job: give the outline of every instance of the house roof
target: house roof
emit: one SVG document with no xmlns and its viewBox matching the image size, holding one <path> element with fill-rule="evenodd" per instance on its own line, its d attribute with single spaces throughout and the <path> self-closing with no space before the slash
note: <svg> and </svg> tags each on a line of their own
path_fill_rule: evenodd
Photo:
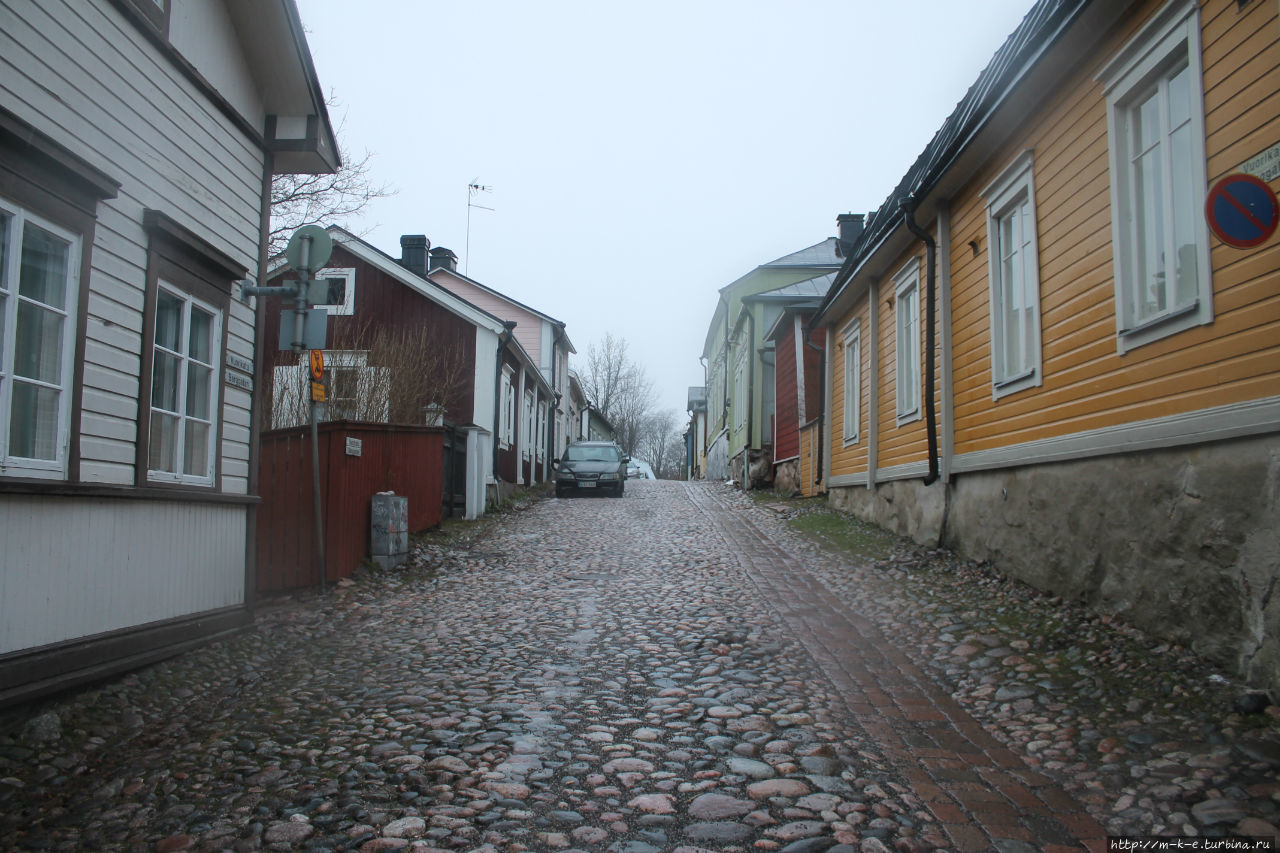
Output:
<svg viewBox="0 0 1280 853">
<path fill-rule="evenodd" d="M 577 353 L 565 330 L 566 323 L 516 300 L 497 290 L 455 270 L 442 267 L 437 267 L 428 271 L 428 278 L 438 273 L 445 273 L 487 292 L 548 322 L 560 327 L 564 341 L 571 353 Z"/>
<path fill-rule="evenodd" d="M 336 244 L 418 293 L 474 324 L 499 334 L 504 330 L 503 320 L 460 297 L 443 287 L 419 276 L 399 264 L 398 261 L 360 238 L 336 225 L 326 228 Z M 284 264 L 280 263 L 271 268 L 273 275 Z"/>
<path fill-rule="evenodd" d="M 978 135 L 987 128 L 991 119 L 1036 67 L 1039 61 L 1091 4 L 1093 0 L 1039 0 L 999 49 L 885 201 L 869 215 L 864 230 L 848 249 L 845 261 L 815 320 L 820 319 L 840 297 L 854 275 L 890 236 L 903 226 L 902 205 L 920 200 L 934 189 Z M 1129 3 L 1109 0 L 1095 5 L 1117 15 Z"/>
<path fill-rule="evenodd" d="M 779 269 L 812 268 L 816 270 L 821 268 L 836 269 L 841 265 L 841 256 L 839 252 L 839 240 L 833 236 L 818 243 L 760 265 L 727 285 L 720 288 L 721 293 L 728 291 L 758 271 L 762 270 Z"/>
<path fill-rule="evenodd" d="M 836 276 L 836 271 L 824 275 L 794 283 L 772 290 L 744 297 L 744 301 L 759 301 L 786 302 L 802 300 L 819 300 L 826 295 Z"/>
</svg>

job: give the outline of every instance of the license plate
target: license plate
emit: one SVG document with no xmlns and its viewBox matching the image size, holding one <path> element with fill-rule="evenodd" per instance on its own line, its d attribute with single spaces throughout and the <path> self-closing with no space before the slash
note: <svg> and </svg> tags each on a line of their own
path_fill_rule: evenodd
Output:
<svg viewBox="0 0 1280 853">
<path fill-rule="evenodd" d="M 583 488 L 592 488 L 596 487 L 597 483 L 590 481 L 584 481 L 577 483 L 578 487 Z"/>
</svg>

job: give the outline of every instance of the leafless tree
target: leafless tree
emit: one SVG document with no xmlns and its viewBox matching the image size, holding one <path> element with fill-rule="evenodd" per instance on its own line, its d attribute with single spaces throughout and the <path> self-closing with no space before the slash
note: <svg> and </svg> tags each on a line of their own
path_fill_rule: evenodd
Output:
<svg viewBox="0 0 1280 853">
<path fill-rule="evenodd" d="M 588 399 L 613 425 L 617 442 L 628 455 L 635 455 L 641 444 L 646 420 L 655 404 L 655 391 L 642 366 L 631 360 L 626 340 L 607 333 L 603 340 L 588 347 L 586 368 L 581 373 L 583 389 Z"/>
<path fill-rule="evenodd" d="M 375 184 L 370 175 L 372 155 L 368 150 L 359 159 L 340 149 L 341 165 L 335 173 L 318 175 L 298 174 L 277 175 L 273 178 L 271 193 L 271 219 L 269 237 L 269 256 L 274 257 L 283 252 L 292 233 L 304 225 L 345 225 L 346 220 L 363 210 L 372 201 L 394 194 L 394 190 L 388 184 Z M 331 94 L 326 103 L 331 115 L 339 105 Z M 334 132 L 339 138 L 346 120 Z"/>
<path fill-rule="evenodd" d="M 679 428 L 679 422 L 675 412 L 670 409 L 651 413 L 644 419 L 639 447 L 637 453 L 648 462 L 659 479 L 682 479 L 685 461 L 683 435 Z"/>
<path fill-rule="evenodd" d="M 325 370 L 326 400 L 323 419 L 423 425 L 427 419 L 427 406 L 435 405 L 447 410 L 458 405 L 470 379 L 463 348 L 431 325 L 408 328 L 388 328 L 367 322 L 342 324 L 334 333 Z M 273 385 L 272 426 L 277 428 L 309 422 L 310 380 L 307 364 L 277 367 Z"/>
</svg>

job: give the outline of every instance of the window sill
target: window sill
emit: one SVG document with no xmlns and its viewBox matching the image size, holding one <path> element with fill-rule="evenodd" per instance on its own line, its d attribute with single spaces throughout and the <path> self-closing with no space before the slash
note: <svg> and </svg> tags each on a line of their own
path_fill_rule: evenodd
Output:
<svg viewBox="0 0 1280 853">
<path fill-rule="evenodd" d="M 1208 303 L 1198 299 L 1185 306 L 1164 313 L 1131 327 L 1117 330 L 1117 343 L 1121 354 L 1144 345 L 1163 339 L 1189 329 L 1212 322 L 1212 311 Z"/>
</svg>

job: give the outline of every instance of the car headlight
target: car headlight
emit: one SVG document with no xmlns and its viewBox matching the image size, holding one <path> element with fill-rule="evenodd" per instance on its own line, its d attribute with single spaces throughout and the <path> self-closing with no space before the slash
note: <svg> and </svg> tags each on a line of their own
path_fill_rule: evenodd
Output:
<svg viewBox="0 0 1280 853">
<path fill-rule="evenodd" d="M 614 473 L 603 473 L 599 476 L 601 480 L 614 480 L 618 479 L 618 475 L 615 471 Z"/>
</svg>

